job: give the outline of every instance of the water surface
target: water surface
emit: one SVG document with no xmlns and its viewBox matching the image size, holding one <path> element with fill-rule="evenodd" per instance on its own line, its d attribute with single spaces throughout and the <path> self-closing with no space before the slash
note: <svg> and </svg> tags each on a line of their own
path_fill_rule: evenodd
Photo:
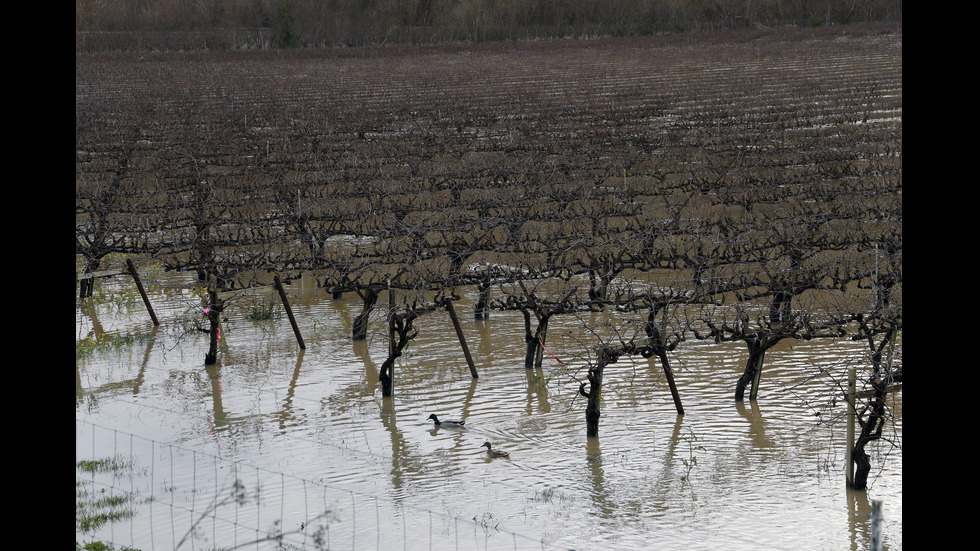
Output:
<svg viewBox="0 0 980 551">
<path fill-rule="evenodd" d="M 319 540 L 333 549 L 868 549 L 872 499 L 883 502 L 885 549 L 902 549 L 901 391 L 892 400 L 899 421 L 885 431 L 896 444 L 876 447 L 869 491 L 851 492 L 845 484 L 843 407 L 835 384 L 865 352 L 862 344 L 845 341 L 784 342 L 767 353 L 759 400 L 736 403 L 731 396 L 747 355 L 743 345 L 685 342 L 671 356 L 685 415 L 678 416 L 660 366 L 649 359 L 624 357 L 606 369 L 599 439 L 585 438 L 584 398 L 577 395 L 591 345 L 581 328 L 595 320 L 570 316 L 553 317 L 543 368 L 524 370 L 523 319 L 519 312 L 494 312 L 482 322 L 471 316 L 476 293 L 465 288 L 456 308 L 480 378 L 472 379 L 447 312 L 438 311 L 418 319 L 419 333 L 395 367 L 395 397 L 382 399 L 376 374 L 388 349 L 380 309 L 365 342 L 350 340 L 351 322 L 361 306 L 355 294 L 336 301 L 323 291 L 298 283 L 287 288 L 307 349 L 300 350 L 287 319 L 251 321 L 243 299 L 227 310 L 218 366 L 204 366 L 205 335 L 189 329 L 201 315 L 192 277 L 167 275 L 154 288 L 153 304 L 162 326 L 154 329 L 142 305 L 76 309 L 76 340 L 101 331 L 152 333 L 152 340 L 96 352 L 76 361 L 76 460 L 115 456 L 133 457 L 136 475 L 106 482 L 103 476 L 78 472 L 78 478 L 143 497 L 132 520 L 108 525 L 95 534 L 75 534 L 78 541 L 98 539 L 145 549 L 183 549 L 229 548 L 257 540 L 275 523 L 288 533 L 308 526 L 285 542 L 287 547 L 316 549 L 312 526 L 327 526 Z M 214 494 L 223 495 L 236 478 L 260 497 L 222 506 L 190 532 L 191 525 L 205 516 Z M 462 429 L 436 428 L 427 416 L 467 419 Z M 483 441 L 510 452 L 510 459 L 488 459 Z M 331 512 L 326 520 L 313 518 L 325 509 Z M 274 549 L 270 542 L 245 548 Z"/>
</svg>

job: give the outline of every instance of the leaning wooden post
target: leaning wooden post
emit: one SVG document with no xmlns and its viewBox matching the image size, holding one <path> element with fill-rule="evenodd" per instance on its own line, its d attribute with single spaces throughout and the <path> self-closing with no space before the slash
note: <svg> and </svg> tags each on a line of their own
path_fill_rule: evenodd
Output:
<svg viewBox="0 0 980 551">
<path fill-rule="evenodd" d="M 846 482 L 849 488 L 853 485 L 854 479 L 854 472 L 853 451 L 855 443 L 856 403 L 856 370 L 853 365 L 849 371 L 848 380 L 847 403 L 847 439 L 845 456 L 846 468 Z"/>
<path fill-rule="evenodd" d="M 145 305 L 155 326 L 159 326 L 159 323 L 146 292 L 143 286 L 137 270 L 131 259 L 126 259 L 127 266 Z"/>
<path fill-rule="evenodd" d="M 678 390 L 675 383 L 673 375 L 666 352 L 660 349 L 657 353 L 662 365 L 675 406 L 676 411 L 679 415 L 683 415 L 684 411 L 679 394 Z"/>
<path fill-rule="evenodd" d="M 276 274 L 274 280 L 275 287 L 283 304 L 294 333 L 298 342 L 300 349 L 305 350 L 305 343 L 293 314 L 292 310 L 278 274 Z"/>
<path fill-rule="evenodd" d="M 473 378 L 478 378 L 479 376 L 475 366 L 465 339 L 464 335 L 451 299 L 447 298 L 444 301 L 459 340 L 466 360 Z"/>
</svg>

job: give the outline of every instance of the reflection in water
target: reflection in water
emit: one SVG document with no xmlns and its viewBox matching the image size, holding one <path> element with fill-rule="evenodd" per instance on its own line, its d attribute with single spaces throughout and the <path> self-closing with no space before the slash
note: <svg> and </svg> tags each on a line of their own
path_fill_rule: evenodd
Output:
<svg viewBox="0 0 980 551">
<path fill-rule="evenodd" d="M 356 395 L 361 396 L 372 394 L 379 381 L 379 374 L 378 369 L 368 351 L 366 340 L 352 340 L 353 350 L 356 357 L 360 359 L 363 364 L 365 374 L 365 378 L 362 385 L 358 387 Z"/>
<path fill-rule="evenodd" d="M 121 389 L 126 389 L 134 396 L 138 396 L 145 381 L 146 370 L 151 361 L 159 327 L 154 325 L 147 334 L 148 338 L 144 339 L 146 346 L 143 352 L 143 359 L 137 363 L 138 367 L 134 377 L 108 382 L 99 386 L 86 389 L 82 379 L 81 372 L 78 360 L 76 360 L 76 402 L 79 403 L 86 394 L 93 395 L 106 392 L 111 393 Z M 90 337 L 96 341 L 108 338 L 99 325 L 94 323 L 94 328 Z M 127 365 L 127 373 L 131 366 Z"/>
<path fill-rule="evenodd" d="M 393 397 L 382 397 L 381 417 L 382 423 L 390 436 L 391 448 L 391 468 L 389 474 L 395 496 L 401 496 L 403 488 L 403 465 L 410 464 L 403 436 L 396 426 L 396 415 Z"/>
<path fill-rule="evenodd" d="M 285 432 L 291 425 L 290 421 L 294 421 L 293 400 L 295 395 L 298 382 L 305 353 L 305 349 L 299 349 L 297 355 L 295 367 L 287 388 L 286 395 L 281 408 L 275 415 L 279 420 L 279 429 Z"/>
<path fill-rule="evenodd" d="M 210 382 L 210 386 L 212 403 L 212 413 L 210 414 L 209 427 L 211 433 L 219 432 L 228 428 L 228 424 L 222 401 L 222 390 L 220 373 L 221 367 L 221 360 L 220 357 L 216 363 L 205 366 L 205 371 Z"/>
<path fill-rule="evenodd" d="M 665 467 L 663 471 L 663 477 L 660 482 L 664 484 L 669 484 L 669 480 L 678 479 L 684 480 L 687 476 L 683 462 L 689 450 L 681 446 L 685 444 L 689 445 L 688 437 L 682 433 L 682 423 L 683 417 L 678 415 L 673 426 L 672 432 L 667 444 L 667 452 L 665 458 Z"/>
<path fill-rule="evenodd" d="M 609 503 L 609 497 L 604 486 L 604 479 L 603 460 L 600 448 L 600 442 L 598 437 L 586 437 L 586 462 L 589 468 L 591 485 L 589 494 L 592 501 L 592 507 L 596 510 L 601 512 L 604 517 L 611 518 L 615 512 L 615 507 Z"/>
<path fill-rule="evenodd" d="M 170 340 L 174 331 L 161 330 L 145 347 L 76 361 L 76 396 L 92 395 L 98 406 L 77 405 L 75 417 L 111 426 L 139 418 L 128 430 L 153 429 L 152 437 L 300 478 L 331 483 L 376 499 L 426 511 L 437 531 L 454 532 L 457 519 L 477 519 L 493 538 L 493 525 L 544 542 L 545 549 L 645 549 L 653 542 L 663 549 L 722 548 L 864 549 L 868 543 L 869 493 L 843 490 L 843 462 L 825 459 L 842 455 L 843 425 L 812 420 L 799 398 L 827 395 L 830 378 L 812 376 L 829 365 L 841 370 L 849 343 L 802 342 L 767 353 L 766 396 L 758 401 L 733 402 L 732 386 L 744 366 L 744 351 L 734 344 L 689 342 L 674 350 L 671 362 L 686 414 L 678 416 L 661 366 L 652 359 L 622 360 L 610 368 L 604 381 L 600 438 L 586 438 L 584 404 L 570 375 L 577 370 L 554 361 L 525 370 L 522 316 L 494 311 L 489 319 L 472 320 L 473 294 L 462 292 L 456 306 L 465 335 L 472 336 L 479 379 L 472 378 L 443 312 L 418 319 L 419 335 L 396 365 L 395 396 L 381 398 L 377 367 L 387 353 L 383 315 L 374 321 L 366 340 L 351 340 L 349 311 L 359 305 L 356 296 L 332 301 L 315 289 L 294 290 L 293 310 L 307 338 L 307 350 L 298 349 L 289 326 L 252 322 L 231 310 L 217 365 L 203 366 L 203 339 Z M 886 503 L 886 546 L 901 548 L 901 450 L 888 455 L 871 492 Z M 549 350 L 564 360 L 587 357 L 579 318 L 558 315 L 551 320 Z M 93 331 L 133 323 L 100 310 L 78 314 Z M 467 419 L 465 428 L 436 428 L 427 418 L 430 413 Z M 484 440 L 511 452 L 510 461 L 487 461 Z M 410 541 L 429 541 L 428 517 L 420 534 L 405 526 Z M 180 320 L 180 308 L 163 306 L 158 317 Z M 697 437 L 697 463 L 687 475 L 693 435 Z M 584 320 L 600 324 L 602 314 L 591 313 Z M 893 409 L 901 413 L 901 393 L 897 393 Z M 211 424 L 207 435 L 200 428 L 206 416 Z"/>
<path fill-rule="evenodd" d="M 764 450 L 770 450 L 777 447 L 775 443 L 765 435 L 765 423 L 757 401 L 749 400 L 749 409 L 746 409 L 746 401 L 738 401 L 734 402 L 735 408 L 739 415 L 745 419 L 749 424 L 748 436 L 754 448 Z"/>
<path fill-rule="evenodd" d="M 546 414 L 551 412 L 551 407 L 548 398 L 548 388 L 545 373 L 541 367 L 538 367 L 533 370 L 526 370 L 528 376 L 526 385 L 527 391 L 527 405 L 524 412 L 529 416 L 535 413 Z"/>
<path fill-rule="evenodd" d="M 463 401 L 462 412 L 463 412 L 462 419 L 464 420 L 469 417 L 476 394 L 478 379 L 474 378 L 471 378 Z"/>
<path fill-rule="evenodd" d="M 145 381 L 146 370 L 150 364 L 152 356 L 151 352 L 152 352 L 156 339 L 152 337 L 157 337 L 159 326 L 154 325 L 150 331 L 151 338 L 148 340 L 148 344 L 144 353 L 143 360 L 140 364 L 140 367 L 134 380 L 132 393 L 134 396 L 139 394 L 142 387 Z"/>
<path fill-rule="evenodd" d="M 475 321 L 474 326 L 477 330 L 478 337 L 478 343 L 477 350 L 480 355 L 484 357 L 488 357 L 492 355 L 494 347 L 491 339 L 491 335 L 489 329 L 489 319 Z"/>
<path fill-rule="evenodd" d="M 872 511 L 867 491 L 857 491 L 849 489 L 846 489 L 849 517 L 850 549 L 857 551 L 867 548 L 867 543 L 870 539 L 870 530 L 868 527 Z"/>
</svg>

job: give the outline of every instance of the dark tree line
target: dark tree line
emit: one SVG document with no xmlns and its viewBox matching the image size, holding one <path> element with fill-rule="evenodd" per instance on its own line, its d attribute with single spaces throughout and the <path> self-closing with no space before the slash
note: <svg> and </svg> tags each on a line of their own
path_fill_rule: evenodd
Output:
<svg viewBox="0 0 980 551">
<path fill-rule="evenodd" d="M 787 2 L 779 0 L 492 0 L 251 0 L 76 0 L 76 51 L 135 50 L 168 50 L 354 46 L 403 43 L 428 44 L 451 42 L 650 35 L 654 34 L 790 26 L 807 27 L 902 20 L 901 0 L 872 0 Z"/>
</svg>

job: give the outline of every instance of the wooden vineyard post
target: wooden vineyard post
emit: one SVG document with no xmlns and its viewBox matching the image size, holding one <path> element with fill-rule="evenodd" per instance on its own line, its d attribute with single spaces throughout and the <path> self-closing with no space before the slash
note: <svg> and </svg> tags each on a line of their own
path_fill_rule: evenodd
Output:
<svg viewBox="0 0 980 551">
<path fill-rule="evenodd" d="M 455 310 L 451 299 L 447 298 L 444 301 L 459 340 L 466 360 L 473 378 L 478 378 L 479 376 L 474 364 Z"/>
<path fill-rule="evenodd" d="M 585 391 L 586 383 L 580 383 L 579 394 L 587 398 L 586 416 L 588 437 L 598 436 L 598 425 L 601 412 L 601 388 L 604 369 L 607 365 L 616 363 L 619 357 L 625 354 L 640 353 L 644 358 L 649 358 L 656 354 L 661 361 L 678 415 L 684 415 L 684 411 L 669 362 L 666 351 L 658 337 L 637 343 L 633 342 L 623 346 L 615 348 L 604 346 L 597 349 L 597 360 L 595 366 L 590 368 L 587 375 L 589 390 Z"/>
<path fill-rule="evenodd" d="M 678 414 L 683 415 L 684 411 L 674 378 L 668 355 L 668 349 L 664 342 L 660 328 L 656 325 L 654 316 L 660 308 L 659 305 L 656 309 L 652 309 L 648 322 L 646 331 L 649 338 L 645 343 L 641 343 L 640 350 L 641 355 L 647 358 L 656 355 L 660 361 Z"/>
<path fill-rule="evenodd" d="M 849 488 L 853 488 L 854 484 L 854 456 L 853 452 L 855 445 L 855 438 L 857 419 L 858 415 L 856 409 L 858 398 L 867 398 L 875 395 L 879 391 L 873 390 L 866 390 L 861 392 L 857 392 L 856 387 L 856 369 L 853 365 L 849 370 L 848 379 L 848 387 L 846 397 L 848 404 L 848 411 L 845 460 L 847 465 L 846 470 L 846 481 Z M 903 386 L 899 383 L 887 386 L 883 391 L 885 394 L 898 391 Z"/>
<path fill-rule="evenodd" d="M 283 304 L 285 310 L 301 350 L 305 350 L 305 343 L 302 336 L 290 306 L 287 296 L 281 283 L 279 275 L 276 275 L 274 279 L 275 287 Z"/>
<path fill-rule="evenodd" d="M 127 266 L 132 277 L 151 318 L 155 326 L 159 326 L 159 323 L 146 292 L 143 286 L 137 270 L 131 259 L 126 259 Z"/>
<path fill-rule="evenodd" d="M 683 415 L 684 411 L 676 384 L 673 375 L 666 352 L 659 351 L 658 356 L 661 362 L 675 406 L 676 411 L 679 415 Z"/>
</svg>

